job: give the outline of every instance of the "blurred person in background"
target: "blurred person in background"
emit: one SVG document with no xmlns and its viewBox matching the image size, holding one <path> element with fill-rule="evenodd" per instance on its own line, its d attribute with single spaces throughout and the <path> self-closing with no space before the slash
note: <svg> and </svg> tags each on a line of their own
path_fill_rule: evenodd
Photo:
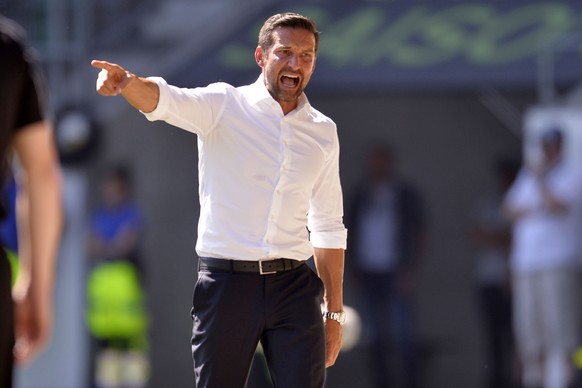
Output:
<svg viewBox="0 0 582 388">
<path fill-rule="evenodd" d="M 18 188 L 16 202 L 17 214 L 16 218 L 18 234 L 19 277 L 11 291 L 11 269 L 4 249 L 0 249 L 0 310 L 2 314 L 0 321 L 0 387 L 11 387 L 13 382 L 13 361 L 27 362 L 45 346 L 51 336 L 52 324 L 55 265 L 62 224 L 61 189 L 58 161 L 51 128 L 47 115 L 47 95 L 31 51 L 26 42 L 22 28 L 12 21 L 0 15 L 0 180 L 4 185 L 11 169 L 15 169 L 15 177 Z M 0 204 L 0 220 L 7 214 L 6 202 L 3 198 Z M 18 166 L 13 166 L 13 155 L 18 161 Z"/>
<path fill-rule="evenodd" d="M 117 165 L 108 169 L 100 183 L 100 203 L 91 214 L 90 237 L 90 253 L 94 264 L 88 280 L 88 311 L 87 316 L 90 334 L 96 339 L 95 376 L 94 381 L 96 386 L 101 388 L 126 387 L 143 387 L 147 381 L 148 371 L 147 351 L 148 347 L 147 329 L 149 321 L 146 310 L 145 294 L 142 285 L 143 264 L 140 257 L 140 244 L 144 227 L 142 211 L 132 197 L 131 193 L 130 172 L 123 166 Z"/>
<path fill-rule="evenodd" d="M 417 191 L 397 173 L 395 155 L 390 146 L 377 144 L 371 147 L 367 156 L 364 178 L 355 191 L 347 213 L 346 224 L 350 231 L 349 244 L 351 253 L 348 263 L 363 297 L 363 315 L 365 340 L 370 349 L 372 375 L 377 388 L 393 386 L 390 377 L 394 370 L 401 370 L 405 388 L 420 387 L 421 373 L 419 364 L 413 305 L 417 261 L 421 254 L 426 238 L 425 217 L 420 197 Z M 398 354 L 401 365 L 391 369 L 389 362 L 392 354 Z M 395 343 L 397 352 L 393 351 Z"/>
<path fill-rule="evenodd" d="M 522 366 L 522 383 L 524 387 L 565 388 L 572 384 L 573 375 L 572 354 L 579 343 L 580 321 L 580 265 L 581 261 L 580 240 L 582 233 L 582 175 L 581 166 L 574 165 L 563 157 L 563 132 L 557 127 L 546 131 L 541 138 L 542 158 L 538 164 L 526 163 L 506 196 L 504 206 L 506 215 L 513 223 L 511 263 L 514 303 L 514 330 L 517 348 Z"/>
<path fill-rule="evenodd" d="M 511 225 L 503 213 L 503 198 L 514 180 L 518 170 L 518 164 L 509 159 L 505 158 L 497 161 L 494 166 L 496 184 L 493 191 L 479 197 L 473 207 L 471 214 L 471 226 L 470 233 L 475 251 L 476 267 L 476 282 L 478 303 L 486 341 L 486 357 L 485 370 L 487 374 L 487 388 L 507 388 L 512 386 L 514 366 L 511 303 L 511 289 L 509 265 L 509 253 L 511 242 Z"/>
<path fill-rule="evenodd" d="M 347 233 L 343 223 L 343 203 L 339 173 L 339 141 L 335 123 L 310 105 L 304 91 L 314 71 L 319 44 L 319 33 L 314 22 L 301 14 L 285 13 L 271 16 L 261 28 L 254 56 L 262 72 L 255 83 L 240 87 L 219 83 L 193 89 L 170 87 L 162 78 L 140 78 L 117 65 L 102 61 L 92 61 L 93 66 L 102 69 L 97 79 L 97 91 L 106 96 L 121 95 L 151 120 L 163 120 L 197 135 L 199 156 L 200 202 L 201 207 L 196 248 L 199 268 L 193 299 L 192 317 L 193 321 L 192 350 L 197 387 L 245 387 L 256 346 L 261 342 L 275 387 L 323 387 L 325 379 L 325 368 L 335 364 L 342 343 L 344 251 Z M 313 255 L 317 276 L 305 263 Z M 321 310 L 322 297 L 326 312 Z"/>
</svg>

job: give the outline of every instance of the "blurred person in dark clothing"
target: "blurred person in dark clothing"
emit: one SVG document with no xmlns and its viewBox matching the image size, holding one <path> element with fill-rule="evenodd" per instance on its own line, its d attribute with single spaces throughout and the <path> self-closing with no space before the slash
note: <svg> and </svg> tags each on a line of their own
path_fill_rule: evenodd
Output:
<svg viewBox="0 0 582 388">
<path fill-rule="evenodd" d="M 522 366 L 522 382 L 524 387 L 568 388 L 574 379 L 572 355 L 579 343 L 580 319 L 580 273 L 582 261 L 581 243 L 582 227 L 582 171 L 580 166 L 569 161 L 563 154 L 564 135 L 560 128 L 552 128 L 544 132 L 539 141 L 542 157 L 538 163 L 528 160 L 521 169 L 516 180 L 505 197 L 504 206 L 505 213 L 513 224 L 510 266 L 512 274 L 514 331 L 518 353 Z"/>
<path fill-rule="evenodd" d="M 511 241 L 511 225 L 503 213 L 503 197 L 511 185 L 518 171 L 518 163 L 505 158 L 497 161 L 494 166 L 496 184 L 493 190 L 478 198 L 472 209 L 470 235 L 473 243 L 476 262 L 476 279 L 477 295 L 486 342 L 486 360 L 487 386 L 491 388 L 499 388 L 510 387 L 512 383 L 514 361 L 511 313 L 511 290 L 509 266 L 509 252 Z"/>
<path fill-rule="evenodd" d="M 23 30 L 15 22 L 0 16 L 0 129 L 0 182 L 4 182 L 11 166 L 12 153 L 17 157 L 19 164 L 16 170 L 16 181 L 18 185 L 17 214 L 20 267 L 19 278 L 11 291 L 11 271 L 4 249 L 0 249 L 0 310 L 2 314 L 0 321 L 0 387 L 12 387 L 13 359 L 25 363 L 40 350 L 49 339 L 51 332 L 55 263 L 62 223 L 59 168 L 51 128 L 45 115 L 46 91 L 40 81 L 40 75 L 24 38 Z M 6 211 L 4 204 L 0 204 L 0 218 L 4 218 Z"/>
<path fill-rule="evenodd" d="M 394 151 L 387 145 L 373 145 L 369 151 L 364 181 L 357 187 L 347 212 L 347 227 L 350 232 L 349 245 L 351 254 L 348 262 L 363 296 L 364 309 L 362 313 L 364 322 L 364 333 L 368 332 L 374 378 L 377 388 L 390 386 L 391 369 L 402 370 L 404 384 L 407 388 L 418 387 L 420 383 L 420 376 L 413 304 L 417 260 L 421 253 L 425 238 L 425 217 L 420 197 L 416 190 L 397 173 Z M 389 368 L 390 354 L 401 354 L 402 368 Z M 394 352 L 392 343 L 399 352 Z"/>
</svg>

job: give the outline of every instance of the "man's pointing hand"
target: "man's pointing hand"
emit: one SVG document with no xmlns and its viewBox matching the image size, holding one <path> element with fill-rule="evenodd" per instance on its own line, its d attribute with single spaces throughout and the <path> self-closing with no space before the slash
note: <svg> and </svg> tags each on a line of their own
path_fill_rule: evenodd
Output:
<svg viewBox="0 0 582 388">
<path fill-rule="evenodd" d="M 90 64 L 96 68 L 101 69 L 96 82 L 96 91 L 103 96 L 115 96 L 121 93 L 131 77 L 131 74 L 119 65 L 104 61 L 94 60 Z"/>
</svg>

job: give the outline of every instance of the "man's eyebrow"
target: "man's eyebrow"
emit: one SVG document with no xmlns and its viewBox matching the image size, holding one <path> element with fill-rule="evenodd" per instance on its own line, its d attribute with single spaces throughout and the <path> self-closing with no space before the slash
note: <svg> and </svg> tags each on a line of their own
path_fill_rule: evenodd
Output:
<svg viewBox="0 0 582 388">
<path fill-rule="evenodd" d="M 295 47 L 301 48 L 297 45 L 293 45 L 278 43 L 276 46 L 276 48 L 281 49 L 291 49 Z M 307 51 L 315 52 L 315 48 L 314 46 L 301 50 L 304 51 L 304 52 Z"/>
</svg>

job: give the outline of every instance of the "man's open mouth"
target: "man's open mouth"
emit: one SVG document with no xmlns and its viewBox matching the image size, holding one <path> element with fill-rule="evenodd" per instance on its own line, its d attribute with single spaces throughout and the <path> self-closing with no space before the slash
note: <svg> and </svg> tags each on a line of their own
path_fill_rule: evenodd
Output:
<svg viewBox="0 0 582 388">
<path fill-rule="evenodd" d="M 293 88 L 297 87 L 298 86 L 300 81 L 300 77 L 295 75 L 282 75 L 280 79 L 281 84 L 286 87 Z"/>
</svg>

